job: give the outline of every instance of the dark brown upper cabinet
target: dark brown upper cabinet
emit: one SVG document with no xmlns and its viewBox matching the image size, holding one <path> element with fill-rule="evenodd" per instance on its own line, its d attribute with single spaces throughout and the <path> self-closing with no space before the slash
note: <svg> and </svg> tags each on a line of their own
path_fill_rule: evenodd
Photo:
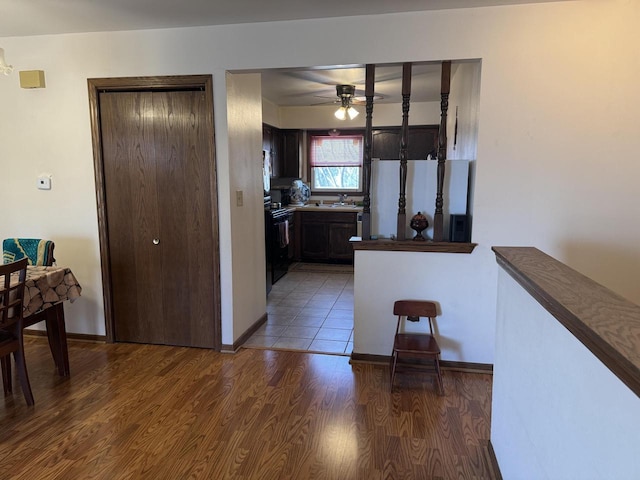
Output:
<svg viewBox="0 0 640 480">
<path fill-rule="evenodd" d="M 292 177 L 299 178 L 299 173 L 300 152 L 302 136 L 302 131 L 295 129 L 280 129 L 263 123 L 263 150 L 270 152 L 272 170 L 271 173 L 272 178 Z"/>
<path fill-rule="evenodd" d="M 410 126 L 408 134 L 408 160 L 412 160 L 427 159 L 427 156 L 431 153 L 434 159 L 437 152 L 439 125 L 428 125 L 426 126 Z M 399 158 L 401 135 L 401 131 L 400 127 L 382 127 L 373 129 L 372 158 L 378 158 L 382 160 L 395 160 Z"/>
<path fill-rule="evenodd" d="M 299 171 L 301 142 L 302 138 L 302 131 L 295 129 L 288 129 L 284 130 L 281 130 L 282 140 L 281 177 L 293 177 L 298 178 L 300 175 Z"/>
</svg>

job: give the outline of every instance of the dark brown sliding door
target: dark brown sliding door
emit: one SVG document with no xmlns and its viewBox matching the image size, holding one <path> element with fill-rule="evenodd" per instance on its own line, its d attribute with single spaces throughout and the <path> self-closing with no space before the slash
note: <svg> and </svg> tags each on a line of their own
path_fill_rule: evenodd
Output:
<svg viewBox="0 0 640 480">
<path fill-rule="evenodd" d="M 215 291 L 219 288 L 217 274 L 217 242 L 213 234 L 212 222 L 217 221 L 212 210 L 212 196 L 215 186 L 211 185 L 212 132 L 208 129 L 206 93 L 198 89 L 168 90 L 100 91 L 98 95 L 110 285 L 114 340 L 121 341 L 204 347 L 216 347 L 217 317 Z"/>
</svg>

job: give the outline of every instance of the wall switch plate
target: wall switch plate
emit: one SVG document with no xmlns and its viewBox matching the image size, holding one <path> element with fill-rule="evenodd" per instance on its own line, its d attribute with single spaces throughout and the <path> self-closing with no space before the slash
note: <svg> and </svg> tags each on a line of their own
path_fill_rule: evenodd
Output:
<svg viewBox="0 0 640 480">
<path fill-rule="evenodd" d="M 237 190 L 236 193 L 236 205 L 239 207 L 243 206 L 243 191 L 241 190 Z"/>
<path fill-rule="evenodd" d="M 38 189 L 45 190 L 50 190 L 51 188 L 51 177 L 46 175 L 42 175 L 38 177 L 37 184 Z"/>
</svg>

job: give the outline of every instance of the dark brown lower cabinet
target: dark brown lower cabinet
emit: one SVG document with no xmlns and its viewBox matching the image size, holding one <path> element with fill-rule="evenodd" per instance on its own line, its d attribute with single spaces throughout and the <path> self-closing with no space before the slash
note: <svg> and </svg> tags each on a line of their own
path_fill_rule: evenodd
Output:
<svg viewBox="0 0 640 480">
<path fill-rule="evenodd" d="M 349 223 L 329 222 L 328 225 L 328 235 L 329 239 L 328 243 L 329 247 L 329 260 L 338 260 L 353 261 L 353 248 L 350 242 L 350 238 L 356 235 L 356 221 L 355 216 Z"/>
<path fill-rule="evenodd" d="M 320 261 L 342 263 L 353 263 L 353 249 L 349 239 L 357 233 L 356 219 L 357 213 L 351 212 L 305 211 L 298 213 L 297 223 L 299 227 L 299 244 L 300 260 L 305 261 Z"/>
</svg>

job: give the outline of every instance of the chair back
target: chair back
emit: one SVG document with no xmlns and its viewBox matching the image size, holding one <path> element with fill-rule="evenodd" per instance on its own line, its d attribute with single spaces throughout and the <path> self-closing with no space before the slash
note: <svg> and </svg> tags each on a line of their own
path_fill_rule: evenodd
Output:
<svg viewBox="0 0 640 480">
<path fill-rule="evenodd" d="M 413 317 L 437 317 L 437 312 L 436 305 L 434 302 L 418 300 L 399 300 L 394 303 L 394 315 Z"/>
<path fill-rule="evenodd" d="M 53 254 L 55 244 L 52 240 L 27 238 L 9 238 L 3 240 L 3 260 L 5 264 L 27 257 L 29 265 L 47 266 L 51 266 L 55 261 Z"/>
<path fill-rule="evenodd" d="M 437 314 L 437 308 L 435 303 L 430 301 L 416 300 L 399 300 L 394 302 L 394 315 L 397 315 L 396 335 L 400 332 L 401 318 L 404 317 L 411 322 L 417 322 L 422 318 L 428 318 L 429 331 L 432 336 L 433 334 L 433 321 Z"/>
<path fill-rule="evenodd" d="M 10 264 L 0 265 L 0 328 L 4 328 L 21 321 L 23 316 L 24 289 L 26 277 L 27 259 L 24 258 Z"/>
</svg>

